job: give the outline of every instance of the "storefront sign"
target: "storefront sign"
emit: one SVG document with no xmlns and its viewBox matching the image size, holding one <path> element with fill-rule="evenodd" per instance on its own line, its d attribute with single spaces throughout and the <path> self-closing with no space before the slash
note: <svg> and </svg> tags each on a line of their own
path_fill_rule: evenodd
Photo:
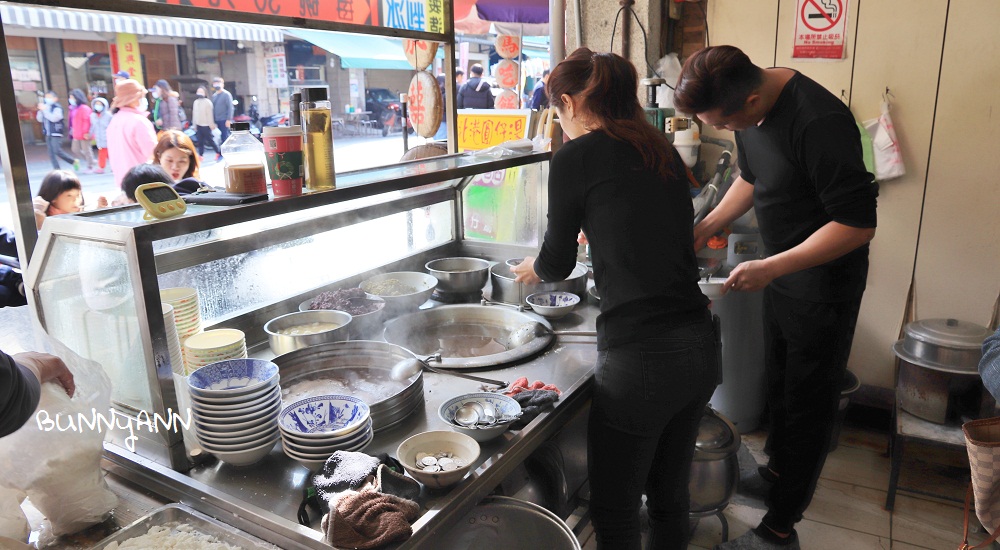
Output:
<svg viewBox="0 0 1000 550">
<path fill-rule="evenodd" d="M 458 137 L 458 147 L 460 151 L 482 149 L 500 144 L 506 141 L 527 138 L 528 132 L 528 121 L 532 110 L 487 110 L 463 109 L 458 111 L 457 123 Z"/>
<path fill-rule="evenodd" d="M 498 55 L 505 59 L 514 59 L 519 57 L 521 52 L 521 45 L 519 37 L 512 35 L 498 35 L 495 42 L 495 48 Z"/>
<path fill-rule="evenodd" d="M 420 40 L 407 39 L 403 41 L 404 53 L 409 63 L 415 70 L 422 71 L 426 69 L 433 61 L 437 53 L 439 44 L 435 42 Z"/>
<path fill-rule="evenodd" d="M 284 46 L 279 44 L 268 47 L 265 52 L 265 68 L 267 87 L 272 88 L 288 88 L 288 74 Z"/>
<path fill-rule="evenodd" d="M 519 80 L 519 64 L 508 59 L 505 59 L 496 66 L 495 75 L 497 83 L 501 88 L 508 89 L 513 89 L 517 87 Z"/>
<path fill-rule="evenodd" d="M 845 44 L 848 0 L 798 0 L 793 53 L 792 58 L 829 59 L 844 59 L 846 52 Z"/>
<path fill-rule="evenodd" d="M 163 3 L 214 9 L 291 17 L 300 17 L 317 20 L 367 26 L 377 26 L 444 34 L 444 0 L 156 0 Z"/>
<path fill-rule="evenodd" d="M 116 38 L 116 43 L 117 57 L 119 70 L 124 70 L 128 72 L 132 79 L 136 80 L 141 84 L 145 82 L 142 67 L 139 45 L 137 35 L 128 33 L 117 33 Z"/>
<path fill-rule="evenodd" d="M 506 89 L 495 98 L 494 109 L 517 109 L 520 107 L 520 103 L 518 95 L 514 90 Z"/>
<path fill-rule="evenodd" d="M 423 137 L 432 137 L 437 131 L 441 122 L 441 91 L 434 76 L 425 71 L 418 71 L 413 75 L 408 91 L 408 113 L 410 125 L 416 130 L 417 134 Z"/>
</svg>

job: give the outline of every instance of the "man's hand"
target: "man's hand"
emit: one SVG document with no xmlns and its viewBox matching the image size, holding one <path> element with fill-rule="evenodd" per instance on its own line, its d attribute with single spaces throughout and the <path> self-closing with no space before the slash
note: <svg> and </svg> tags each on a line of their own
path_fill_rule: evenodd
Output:
<svg viewBox="0 0 1000 550">
<path fill-rule="evenodd" d="M 695 252 L 705 247 L 708 241 L 716 232 L 703 220 L 697 224 L 694 229 L 694 246 Z"/>
<path fill-rule="evenodd" d="M 760 290 L 767 286 L 778 274 L 774 272 L 768 260 L 753 260 L 741 263 L 733 270 L 725 282 L 722 289 L 723 294 L 731 290 L 746 292 L 751 292 Z"/>
<path fill-rule="evenodd" d="M 528 256 L 519 264 L 511 268 L 511 271 L 516 275 L 515 282 L 527 284 L 538 284 L 542 282 L 536 273 L 533 266 L 535 259 L 534 257 Z"/>
<path fill-rule="evenodd" d="M 50 381 L 55 381 L 62 385 L 71 398 L 75 392 L 75 384 L 73 376 L 63 361 L 59 358 L 49 354 L 34 352 L 24 352 L 12 356 L 15 362 L 25 367 L 34 373 L 39 382 L 43 384 Z"/>
</svg>

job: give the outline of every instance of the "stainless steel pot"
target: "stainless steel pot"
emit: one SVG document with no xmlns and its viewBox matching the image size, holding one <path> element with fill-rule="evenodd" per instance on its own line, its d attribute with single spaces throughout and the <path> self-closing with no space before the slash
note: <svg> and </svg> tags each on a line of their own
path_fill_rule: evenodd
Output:
<svg viewBox="0 0 1000 550">
<path fill-rule="evenodd" d="M 490 268 L 490 278 L 492 286 L 491 300 L 516 305 L 522 305 L 527 296 L 536 292 L 559 291 L 572 292 L 582 299 L 586 299 L 587 281 L 589 270 L 585 264 L 578 263 L 567 279 L 563 281 L 553 282 L 545 282 L 535 285 L 530 285 L 514 282 L 515 276 L 511 270 L 511 265 L 517 265 L 515 259 L 504 263 L 497 263 Z"/>
<path fill-rule="evenodd" d="M 982 356 L 982 342 L 992 333 L 989 329 L 974 323 L 951 319 L 928 319 L 908 323 L 904 329 L 904 338 L 896 342 L 893 348 L 896 355 L 905 361 L 930 369 L 958 374 L 977 374 L 979 362 Z"/>
<path fill-rule="evenodd" d="M 556 514 L 538 505 L 513 498 L 500 496 L 489 496 L 471 509 L 466 518 L 444 533 L 436 541 L 435 547 L 441 549 L 493 548 L 498 549 L 527 548 L 543 548 L 547 550 L 578 550 L 582 547 L 573 532 Z"/>
<path fill-rule="evenodd" d="M 430 261 L 425 266 L 429 274 L 438 279 L 437 289 L 444 292 L 459 293 L 468 293 L 480 290 L 487 284 L 490 262 L 484 259 L 468 257 L 454 257 L 452 258 L 443 258 Z"/>
<path fill-rule="evenodd" d="M 275 318 L 266 323 L 263 328 L 268 337 L 270 349 L 277 355 L 320 344 L 343 341 L 348 339 L 352 318 L 350 314 L 337 310 L 311 310 L 290 313 Z M 282 331 L 315 323 L 332 323 L 336 328 L 315 333 L 296 335 L 283 334 Z"/>
<path fill-rule="evenodd" d="M 706 407 L 699 429 L 689 482 L 690 504 L 690 517 L 701 517 L 712 515 L 724 510 L 735 494 L 739 480 L 739 466 L 737 455 L 741 440 L 736 428 L 730 421 L 710 407 Z"/>
</svg>

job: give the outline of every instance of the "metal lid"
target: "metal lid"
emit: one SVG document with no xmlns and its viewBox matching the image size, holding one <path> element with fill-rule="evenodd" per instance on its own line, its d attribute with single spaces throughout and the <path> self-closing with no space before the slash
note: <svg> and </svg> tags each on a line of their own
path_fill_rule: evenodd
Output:
<svg viewBox="0 0 1000 550">
<path fill-rule="evenodd" d="M 717 416 L 713 411 L 707 409 L 700 422 L 696 443 L 696 448 L 700 451 L 717 451 L 728 447 L 733 443 L 735 436 L 734 432 L 728 424 Z"/>
<path fill-rule="evenodd" d="M 321 87 L 311 87 L 301 89 L 301 101 L 306 103 L 311 102 L 325 101 L 329 99 L 327 88 Z"/>
<path fill-rule="evenodd" d="M 980 349 L 984 340 L 991 333 L 988 328 L 974 323 L 953 319 L 926 319 L 912 322 L 906 325 L 904 330 L 907 337 L 923 342 L 956 349 Z"/>
</svg>

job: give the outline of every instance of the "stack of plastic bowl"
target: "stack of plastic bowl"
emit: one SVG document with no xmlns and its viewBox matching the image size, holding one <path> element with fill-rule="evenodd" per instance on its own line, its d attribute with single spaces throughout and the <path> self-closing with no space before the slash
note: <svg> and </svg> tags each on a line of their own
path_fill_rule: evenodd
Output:
<svg viewBox="0 0 1000 550">
<path fill-rule="evenodd" d="M 174 307 L 167 303 L 161 303 L 165 332 L 172 369 L 174 373 L 182 375 L 187 374 L 184 363 L 179 336 L 176 329 L 174 317 Z"/>
<path fill-rule="evenodd" d="M 187 338 L 201 331 L 201 320 L 197 290 L 189 287 L 166 288 L 160 291 L 161 301 L 170 304 L 174 309 L 175 326 L 181 343 L 183 344 Z"/>
<path fill-rule="evenodd" d="M 269 361 L 257 359 L 232 359 L 207 365 L 192 373 L 187 379 L 191 400 L 192 415 L 197 429 L 197 439 L 202 448 L 227 463 L 238 466 L 253 464 L 267 456 L 280 438 L 277 421 L 281 406 L 278 366 Z"/>
<path fill-rule="evenodd" d="M 352 396 L 340 395 L 324 395 L 307 398 L 293 403 L 283 409 L 277 421 L 285 454 L 311 470 L 316 470 L 322 467 L 328 458 L 337 450 L 360 451 L 368 445 L 374 436 L 369 406 L 362 400 Z"/>
<path fill-rule="evenodd" d="M 196 334 L 188 338 L 183 344 L 183 356 L 186 367 L 188 373 L 192 373 L 196 370 L 206 365 L 231 359 L 240 359 L 247 358 L 245 335 L 242 331 L 235 329 L 215 329 Z"/>
</svg>

